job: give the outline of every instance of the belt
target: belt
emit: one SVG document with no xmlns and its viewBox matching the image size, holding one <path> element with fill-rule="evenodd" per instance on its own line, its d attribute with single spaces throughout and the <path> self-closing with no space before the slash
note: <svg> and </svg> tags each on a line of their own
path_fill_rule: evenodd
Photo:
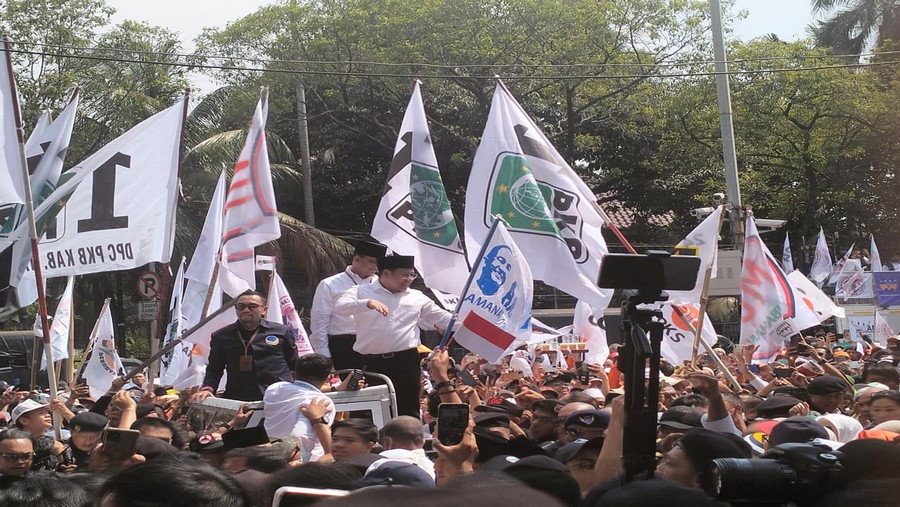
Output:
<svg viewBox="0 0 900 507">
<path fill-rule="evenodd" d="M 381 358 L 386 359 L 395 357 L 411 351 L 417 351 L 417 349 L 413 348 L 412 349 L 408 349 L 401 351 L 385 353 L 377 354 L 360 354 L 364 357 L 375 358 Z"/>
<path fill-rule="evenodd" d="M 356 338 L 356 334 L 337 334 L 333 335 L 329 334 L 328 337 L 330 338 L 347 339 L 351 338 L 355 339 Z"/>
</svg>

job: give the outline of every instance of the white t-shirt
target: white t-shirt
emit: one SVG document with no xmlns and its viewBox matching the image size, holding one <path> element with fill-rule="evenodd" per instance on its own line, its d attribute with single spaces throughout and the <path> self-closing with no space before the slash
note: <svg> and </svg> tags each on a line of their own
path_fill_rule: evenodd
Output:
<svg viewBox="0 0 900 507">
<path fill-rule="evenodd" d="M 278 382 L 271 385 L 267 388 L 263 398 L 265 419 L 264 426 L 268 435 L 275 437 L 284 436 L 291 436 L 299 439 L 299 447 L 303 462 L 314 461 L 324 455 L 324 450 L 315 433 L 313 424 L 300 412 L 300 407 L 307 406 L 312 400 L 324 398 L 328 403 L 328 408 L 325 419 L 330 426 L 333 421 L 335 410 L 334 403 L 315 386 L 303 381 Z"/>
</svg>

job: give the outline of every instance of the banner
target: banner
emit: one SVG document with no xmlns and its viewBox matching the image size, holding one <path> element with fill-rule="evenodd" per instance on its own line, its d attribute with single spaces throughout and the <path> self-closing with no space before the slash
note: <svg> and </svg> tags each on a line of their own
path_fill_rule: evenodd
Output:
<svg viewBox="0 0 900 507">
<path fill-rule="evenodd" d="M 291 297 L 282 279 L 277 272 L 273 272 L 273 279 L 268 296 L 268 309 L 266 320 L 288 326 L 294 333 L 298 353 L 298 357 L 313 353 L 313 349 L 310 343 L 308 335 L 298 314 Z"/>
<path fill-rule="evenodd" d="M 794 271 L 787 275 L 788 282 L 794 294 L 796 305 L 796 314 L 793 320 L 797 328 L 801 330 L 816 326 L 832 317 L 845 318 L 845 310 L 834 303 L 834 301 L 817 287 L 799 271 Z"/>
<path fill-rule="evenodd" d="M 688 291 L 667 291 L 670 295 L 669 302 L 680 304 L 699 304 L 701 298 L 707 267 L 711 268 L 711 278 L 716 278 L 717 266 L 718 240 L 720 224 L 724 206 L 718 206 L 715 211 L 708 216 L 675 247 L 675 253 L 681 255 L 691 255 L 700 257 L 701 261 L 696 283 L 693 289 Z"/>
<path fill-rule="evenodd" d="M 753 360 L 769 362 L 776 356 L 783 344 L 784 323 L 796 315 L 794 295 L 785 275 L 760 237 L 753 217 L 748 215 L 746 223 L 744 255 L 740 282 L 741 296 L 741 324 L 740 343 L 745 344 L 751 343 L 759 346 Z"/>
<path fill-rule="evenodd" d="M 573 321 L 572 333 L 581 339 L 587 351 L 584 357 L 584 361 L 591 364 L 603 365 L 609 354 L 609 348 L 607 340 L 603 310 L 594 308 L 584 301 L 578 301 L 575 307 Z"/>
<path fill-rule="evenodd" d="M 677 366 L 691 359 L 696 326 L 699 321 L 699 304 L 685 305 L 662 304 L 661 307 L 664 323 L 663 340 L 661 346 L 661 356 L 671 364 Z M 718 340 L 715 330 L 708 316 L 704 314 L 704 324 L 701 333 L 701 339 L 711 346 L 715 345 Z"/>
<path fill-rule="evenodd" d="M 601 230 L 603 221 L 596 208 L 596 197 L 571 168 L 501 83 L 497 84 L 485 130 L 474 158 L 466 195 L 465 225 L 466 245 L 472 262 L 479 247 L 485 243 L 494 215 L 501 215 L 509 226 L 509 232 L 526 256 L 534 277 L 598 308 L 606 308 L 612 296 L 612 290 L 601 290 L 596 286 L 602 257 L 608 252 Z"/>
<path fill-rule="evenodd" d="M 265 129 L 268 109 L 267 90 L 263 89 L 250 126 L 246 142 L 240 154 L 226 199 L 219 276 L 219 282 L 224 292 L 235 298 L 248 289 L 256 290 L 254 252 L 255 247 L 278 239 L 281 235 L 277 212 L 267 148 Z"/>
<path fill-rule="evenodd" d="M 835 298 L 842 298 L 845 302 L 849 299 L 871 299 L 875 297 L 873 289 L 873 273 L 860 270 L 853 272 L 843 272 L 838 276 L 835 287 Z"/>
<path fill-rule="evenodd" d="M 42 236 L 40 247 L 44 277 L 51 277 L 133 269 L 151 262 L 169 262 L 173 244 L 180 138 L 186 95 L 181 101 L 136 126 L 63 175 L 57 189 L 35 211 Z M 12 285 L 16 286 L 31 256 L 27 236 L 27 224 L 22 224 L 15 232 L 14 258 L 18 260 L 11 277 Z"/>
<path fill-rule="evenodd" d="M 107 302 L 101 311 L 94 334 L 90 338 L 92 345 L 90 357 L 83 371 L 83 376 L 90 388 L 91 395 L 94 399 L 98 399 L 109 390 L 113 380 L 117 377 L 125 374 L 124 368 L 115 347 L 113 319 Z"/>
<path fill-rule="evenodd" d="M 866 314 L 848 314 L 847 317 L 851 334 L 851 339 L 856 342 L 865 342 L 863 335 L 871 340 L 874 336 L 875 332 L 875 318 L 873 313 L 868 313 Z"/>
<path fill-rule="evenodd" d="M 371 235 L 396 253 L 415 256 L 415 266 L 427 287 L 454 295 L 460 294 L 470 273 L 457 227 L 441 177 L 431 140 L 420 90 L 420 83 L 416 80 L 410 101 L 403 119 L 383 195 L 373 222 Z"/>
<path fill-rule="evenodd" d="M 872 274 L 874 281 L 873 285 L 875 294 L 877 297 L 879 306 L 891 306 L 900 305 L 900 272 L 896 271 L 886 271 L 882 272 L 877 272 Z"/>
<path fill-rule="evenodd" d="M 457 313 L 464 324 L 455 334 L 456 342 L 491 362 L 497 362 L 516 339 L 527 340 L 531 338 L 531 311 L 533 292 L 533 278 L 527 261 L 501 220 L 496 219 L 481 258 L 477 259 L 469 280 L 467 293 L 463 294 Z"/>
<path fill-rule="evenodd" d="M 8 40 L 4 38 L 0 44 L 0 52 L 4 55 L 0 59 L 0 205 L 21 204 L 25 202 L 25 183 L 23 177 L 19 148 L 19 140 L 15 119 L 22 116 L 18 110 L 17 92 L 14 77 L 9 73 L 12 67 Z M 3 222 L 2 216 L 0 222 Z"/>
</svg>

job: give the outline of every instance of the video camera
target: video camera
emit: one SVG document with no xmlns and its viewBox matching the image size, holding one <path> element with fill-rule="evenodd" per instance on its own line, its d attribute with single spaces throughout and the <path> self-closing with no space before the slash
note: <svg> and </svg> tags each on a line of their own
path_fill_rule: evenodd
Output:
<svg viewBox="0 0 900 507">
<path fill-rule="evenodd" d="M 771 449 L 756 459 L 722 458 L 713 460 L 705 474 L 704 489 L 712 498 L 729 502 L 733 504 L 749 503 L 755 505 L 777 505 L 790 504 L 799 506 L 810 505 L 825 495 L 834 491 L 844 485 L 843 475 L 844 469 L 841 463 L 842 454 L 825 445 L 788 443 Z"/>
</svg>

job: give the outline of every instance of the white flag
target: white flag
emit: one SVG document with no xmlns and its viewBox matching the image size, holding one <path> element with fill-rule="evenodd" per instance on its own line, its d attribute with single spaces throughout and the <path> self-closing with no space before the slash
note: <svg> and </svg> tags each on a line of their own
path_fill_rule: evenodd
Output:
<svg viewBox="0 0 900 507">
<path fill-rule="evenodd" d="M 488 120 L 473 162 L 466 196 L 465 229 L 467 252 L 473 263 L 481 245 L 485 243 L 494 215 L 501 215 L 509 225 L 509 232 L 527 257 L 530 267 L 536 278 L 587 302 L 596 308 L 606 308 L 612 296 L 612 290 L 601 290 L 596 286 L 601 262 L 607 250 L 601 231 L 603 221 L 595 206 L 596 199 L 593 193 L 576 174 L 503 86 L 499 83 L 495 90 Z"/>
<path fill-rule="evenodd" d="M 70 338 L 70 327 L 72 307 L 74 276 L 69 276 L 67 280 L 67 285 L 60 299 L 50 326 L 50 343 L 53 361 L 65 360 L 69 357 L 68 350 L 68 346 Z M 47 369 L 46 354 L 41 354 L 41 364 L 40 368 L 42 371 Z M 40 318 L 38 318 L 35 325 L 40 325 Z M 38 335 L 43 336 L 42 332 Z"/>
<path fill-rule="evenodd" d="M 108 304 L 105 304 L 100 314 L 95 332 L 91 337 L 92 349 L 87 363 L 83 371 L 83 376 L 89 386 L 93 398 L 97 399 L 108 391 L 115 377 L 125 374 L 124 368 L 115 347 L 113 319 Z"/>
<path fill-rule="evenodd" d="M 190 356 L 189 367 L 170 383 L 178 390 L 201 385 L 209 358 L 211 334 L 224 327 L 235 322 L 236 318 L 233 308 L 229 305 L 229 307 L 222 307 L 217 311 L 209 315 L 203 324 L 186 330 L 181 347 L 183 351 L 182 354 Z"/>
<path fill-rule="evenodd" d="M 896 336 L 896 333 L 891 328 L 887 322 L 876 309 L 874 313 L 875 317 L 874 341 L 881 347 L 886 347 L 888 338 Z"/>
<path fill-rule="evenodd" d="M 0 204 L 0 250 L 4 249 L 11 243 L 10 235 L 25 219 L 27 211 L 24 204 Z M 36 165 L 36 159 L 28 159 L 33 155 L 36 147 L 45 142 L 51 121 L 51 114 L 49 110 L 45 110 L 39 118 L 26 143 L 26 159 L 29 166 L 29 171 L 33 172 Z M 35 207 L 39 204 L 39 197 L 42 184 L 37 181 L 33 173 L 30 178 L 33 196 L 33 203 Z"/>
<path fill-rule="evenodd" d="M 661 356 L 671 364 L 677 366 L 692 358 L 695 329 L 699 322 L 699 304 L 682 305 L 662 304 L 661 307 L 664 324 L 663 340 L 661 346 Z M 711 346 L 717 342 L 718 338 L 708 315 L 704 314 L 704 324 L 701 333 L 701 339 Z"/>
<path fill-rule="evenodd" d="M 182 309 L 183 305 L 185 259 L 183 256 L 173 284 L 170 306 L 170 319 L 163 342 L 163 347 L 180 338 L 185 329 Z M 160 358 L 160 383 L 164 385 L 170 384 L 187 368 L 189 357 L 185 357 L 180 346 L 175 347 Z"/>
<path fill-rule="evenodd" d="M 820 285 L 832 274 L 832 260 L 824 233 L 824 231 L 821 227 L 817 242 L 813 263 L 810 270 L 809 279 Z"/>
<path fill-rule="evenodd" d="M 587 302 L 579 301 L 575 305 L 572 334 L 580 337 L 587 351 L 584 357 L 584 361 L 591 364 L 603 365 L 609 354 L 603 309 L 592 308 Z"/>
<path fill-rule="evenodd" d="M 474 265 L 467 292 L 463 294 L 458 313 L 463 324 L 455 335 L 456 342 L 491 362 L 498 362 L 516 340 L 527 340 L 531 338 L 531 312 L 533 292 L 533 280 L 529 265 L 502 221 L 497 220 L 488 236 L 482 255 Z"/>
<path fill-rule="evenodd" d="M 219 281 L 223 291 L 235 298 L 247 290 L 256 288 L 255 273 L 254 248 L 267 242 L 277 240 L 281 234 L 277 212 L 267 148 L 265 129 L 268 109 L 267 90 L 263 89 L 249 129 L 247 139 L 236 164 L 226 200 L 219 277 Z"/>
<path fill-rule="evenodd" d="M 283 281 L 278 273 L 274 271 L 273 278 L 268 296 L 268 311 L 266 316 L 266 320 L 288 326 L 295 333 L 298 357 L 313 353 L 313 349 L 310 343 L 308 335 L 297 312 L 292 299 Z"/>
<path fill-rule="evenodd" d="M 40 244 L 44 277 L 50 277 L 132 269 L 153 262 L 169 262 L 173 244 L 179 151 L 185 96 L 181 101 L 136 126 L 98 151 L 80 164 L 62 175 L 58 187 L 35 211 L 43 235 Z M 23 224 L 15 231 L 14 260 L 12 285 L 16 286 L 31 256 L 27 236 L 27 224 Z"/>
<path fill-rule="evenodd" d="M 746 223 L 745 244 L 740 284 L 741 292 L 741 326 L 740 343 L 745 344 L 751 343 L 760 346 L 754 356 L 755 360 L 768 361 L 774 359 L 783 344 L 783 337 L 784 324 L 796 315 L 794 295 L 785 275 L 760 237 L 753 216 L 748 216 Z"/>
<path fill-rule="evenodd" d="M 786 233 L 785 238 L 782 255 L 782 266 L 785 273 L 789 274 L 794 271 L 793 261 L 792 256 L 790 242 L 788 233 Z"/>
<path fill-rule="evenodd" d="M 721 217 L 725 206 L 720 206 L 684 238 L 676 247 L 676 251 L 683 255 L 691 255 L 701 257 L 700 268 L 697 274 L 697 281 L 693 289 L 688 291 L 667 291 L 670 296 L 669 302 L 680 304 L 699 304 L 701 297 L 707 267 L 711 268 L 711 278 L 715 278 L 717 269 L 718 239 Z"/>
<path fill-rule="evenodd" d="M 870 268 L 872 272 L 880 272 L 885 271 L 874 237 L 874 235 L 871 235 L 870 252 L 869 261 L 871 268 Z"/>
<path fill-rule="evenodd" d="M 11 64 L 8 41 L 4 39 L 0 44 L 0 51 L 2 55 L 0 62 L 0 165 L 0 205 L 21 204 L 25 202 L 25 184 L 23 176 L 19 148 L 20 139 L 17 131 L 16 118 L 21 118 L 18 103 L 14 77 L 10 74 Z"/>
<path fill-rule="evenodd" d="M 795 271 L 787 275 L 787 279 L 793 291 L 796 303 L 796 314 L 793 320 L 797 328 L 801 330 L 816 326 L 832 317 L 845 318 L 845 310 L 834 303 L 834 301 L 800 272 Z"/>
<path fill-rule="evenodd" d="M 850 259 L 851 254 L 855 248 L 855 243 L 852 243 L 850 247 L 839 261 L 834 266 L 828 281 L 828 284 L 837 284 L 836 290 L 840 287 L 839 278 L 841 278 L 843 274 L 853 274 L 863 269 L 862 266 L 861 261 L 857 259 Z"/>
<path fill-rule="evenodd" d="M 203 318 L 202 311 L 208 297 L 211 303 L 207 310 L 208 314 L 215 312 L 221 305 L 221 289 L 216 281 L 212 279 L 215 266 L 218 261 L 219 247 L 221 243 L 226 189 L 225 184 L 226 175 L 224 169 L 218 180 L 204 223 L 200 236 L 189 265 L 185 273 L 187 284 L 184 295 L 183 313 L 186 329 L 194 326 Z M 213 286 L 209 287 L 212 280 Z M 209 295 L 211 289 L 213 294 Z"/>
<path fill-rule="evenodd" d="M 32 190 L 34 206 L 39 206 L 55 189 L 62 173 L 66 153 L 69 147 L 79 101 L 77 89 L 71 100 L 53 121 L 49 123 L 49 113 L 47 118 L 42 117 L 38 124 L 41 128 L 36 128 L 29 137 L 26 146 L 26 156 L 30 173 L 30 183 Z"/>
<path fill-rule="evenodd" d="M 419 85 L 417 80 L 401 126 L 386 186 L 373 223 L 371 235 L 395 252 L 415 256 L 416 267 L 427 287 L 454 295 L 461 294 L 469 271 L 458 230 L 440 174 L 429 131 Z"/>
</svg>

